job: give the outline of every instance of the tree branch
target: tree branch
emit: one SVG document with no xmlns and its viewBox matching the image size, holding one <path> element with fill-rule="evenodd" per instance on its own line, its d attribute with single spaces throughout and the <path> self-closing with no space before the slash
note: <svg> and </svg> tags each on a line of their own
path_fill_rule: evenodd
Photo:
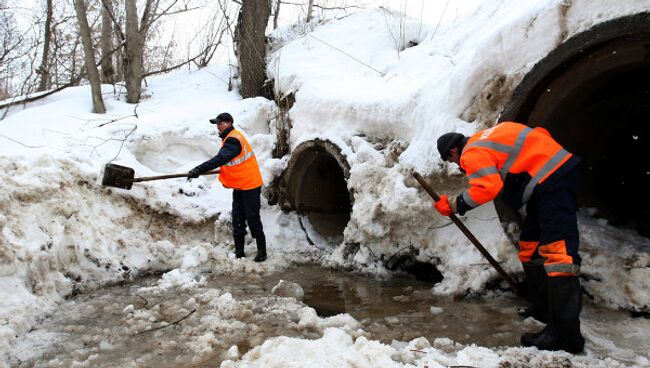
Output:
<svg viewBox="0 0 650 368">
<path fill-rule="evenodd" d="M 196 309 L 194 309 L 191 311 L 186 315 L 180 319 L 172 323 L 166 324 L 168 325 L 161 326 L 154 328 L 145 330 L 134 335 L 135 336 L 150 332 L 156 331 L 170 326 L 175 325 L 179 323 L 187 318 L 195 312 L 196 312 Z"/>
</svg>

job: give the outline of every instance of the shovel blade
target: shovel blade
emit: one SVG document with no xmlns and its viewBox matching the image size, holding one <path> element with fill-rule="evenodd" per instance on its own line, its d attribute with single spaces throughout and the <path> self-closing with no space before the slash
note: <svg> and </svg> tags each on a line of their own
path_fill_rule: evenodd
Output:
<svg viewBox="0 0 650 368">
<path fill-rule="evenodd" d="M 135 174 L 135 169 L 115 164 L 106 164 L 102 181 L 102 185 L 105 186 L 112 187 L 129 190 L 132 188 L 133 181 Z"/>
</svg>

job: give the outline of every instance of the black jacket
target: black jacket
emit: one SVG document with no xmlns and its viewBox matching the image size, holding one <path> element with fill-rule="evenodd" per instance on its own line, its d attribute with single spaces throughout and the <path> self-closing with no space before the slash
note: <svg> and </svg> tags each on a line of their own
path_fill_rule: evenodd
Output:
<svg viewBox="0 0 650 368">
<path fill-rule="evenodd" d="M 215 169 L 227 163 L 240 154 L 242 148 L 238 139 L 232 137 L 226 138 L 229 133 L 234 129 L 233 125 L 218 135 L 223 140 L 225 140 L 224 144 L 215 156 L 209 160 L 197 166 L 196 168 L 201 173 Z"/>
</svg>

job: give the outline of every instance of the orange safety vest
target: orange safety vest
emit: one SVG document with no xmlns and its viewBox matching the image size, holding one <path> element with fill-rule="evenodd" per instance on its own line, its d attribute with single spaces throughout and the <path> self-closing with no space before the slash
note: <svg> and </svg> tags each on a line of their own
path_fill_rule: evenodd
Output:
<svg viewBox="0 0 650 368">
<path fill-rule="evenodd" d="M 516 203 L 519 207 L 528 201 L 536 186 L 542 183 L 561 166 L 571 158 L 572 154 L 567 151 L 551 137 L 550 133 L 545 128 L 531 128 L 522 124 L 511 122 L 503 122 L 491 128 L 478 132 L 470 137 L 464 148 L 460 157 L 460 166 L 464 169 L 469 180 L 470 187 L 463 192 L 462 196 L 466 203 L 472 208 L 493 200 L 504 187 L 504 183 L 515 182 L 516 184 L 509 186 L 508 190 L 521 192 Z M 517 180 L 507 180 L 509 176 L 517 176 Z"/>
<path fill-rule="evenodd" d="M 242 133 L 237 130 L 233 129 L 222 142 L 222 147 L 225 143 L 226 139 L 231 137 L 237 139 L 240 143 L 242 149 L 239 154 L 230 161 L 221 167 L 219 177 L 219 181 L 227 188 L 242 190 L 248 190 L 257 188 L 262 186 L 263 182 L 256 157 L 250 145 Z"/>
</svg>

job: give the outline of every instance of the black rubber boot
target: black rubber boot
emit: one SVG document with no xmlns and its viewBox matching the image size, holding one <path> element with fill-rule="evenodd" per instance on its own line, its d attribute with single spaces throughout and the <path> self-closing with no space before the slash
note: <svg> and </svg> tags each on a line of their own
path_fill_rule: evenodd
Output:
<svg viewBox="0 0 650 368">
<path fill-rule="evenodd" d="M 544 268 L 543 263 L 530 262 L 523 265 L 526 277 L 526 286 L 528 298 L 530 305 L 518 313 L 525 318 L 532 317 L 541 322 L 548 323 L 548 310 L 547 281 L 548 277 Z"/>
<path fill-rule="evenodd" d="M 245 240 L 245 236 L 234 236 L 235 250 L 235 254 L 236 258 L 244 258 L 245 256 L 244 250 Z"/>
<path fill-rule="evenodd" d="M 563 350 L 573 354 L 582 353 L 584 346 L 584 339 L 580 331 L 580 323 L 579 316 L 582 304 L 582 295 L 579 281 L 577 276 L 548 277 L 548 289 L 550 313 L 549 318 L 549 323 L 545 329 L 536 337 L 532 336 L 534 334 L 525 334 L 521 339 L 522 345 L 527 346 L 534 346 L 541 350 Z"/>
<path fill-rule="evenodd" d="M 266 242 L 265 237 L 266 236 L 262 235 L 256 238 L 257 250 L 257 254 L 255 258 L 255 262 L 261 262 L 265 261 L 267 257 L 266 248 Z"/>
<path fill-rule="evenodd" d="M 557 334 L 554 328 L 551 324 L 547 324 L 541 331 L 534 333 L 527 333 L 523 334 L 520 340 L 521 344 L 526 347 L 535 346 L 542 350 L 558 350 L 557 346 Z"/>
<path fill-rule="evenodd" d="M 550 301 L 552 302 L 551 307 L 556 331 L 559 338 L 559 349 L 573 354 L 582 353 L 585 341 L 580 330 L 580 321 L 579 317 L 582 306 L 582 291 L 578 276 L 563 276 L 561 277 L 550 277 L 548 282 Z"/>
</svg>

